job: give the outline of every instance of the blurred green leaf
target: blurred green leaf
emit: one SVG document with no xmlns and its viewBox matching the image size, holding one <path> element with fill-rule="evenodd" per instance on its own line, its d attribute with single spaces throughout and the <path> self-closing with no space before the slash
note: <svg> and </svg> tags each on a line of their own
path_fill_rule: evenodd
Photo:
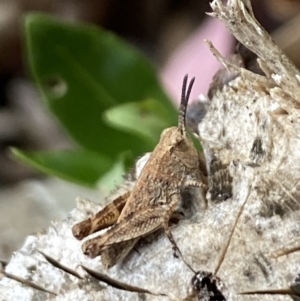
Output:
<svg viewBox="0 0 300 301">
<path fill-rule="evenodd" d="M 32 13 L 25 18 L 25 36 L 29 66 L 38 87 L 47 105 L 72 137 L 76 140 L 83 149 L 68 151 L 28 152 L 14 149 L 14 153 L 17 158 L 48 174 L 55 175 L 68 180 L 86 185 L 96 185 L 103 176 L 102 184 L 109 185 L 111 176 L 118 178 L 124 171 L 124 166 L 136 156 L 153 149 L 157 142 L 161 131 L 166 127 L 177 122 L 177 114 L 176 110 L 162 89 L 157 78 L 155 71 L 147 59 L 132 47 L 111 33 L 95 26 L 66 22 L 47 15 Z"/>
<path fill-rule="evenodd" d="M 113 163 L 111 159 L 89 151 L 80 149 L 74 150 L 66 150 L 39 152 L 26 152 L 12 147 L 12 153 L 20 160 L 26 162 L 37 169 L 50 175 L 53 175 L 82 185 L 91 186 L 95 186 L 98 182 L 101 176 L 109 171 Z"/>
<path fill-rule="evenodd" d="M 156 100 L 152 99 L 148 99 L 143 101 L 131 103 L 122 104 L 118 106 L 115 106 L 105 112 L 105 116 L 108 122 L 113 126 L 129 133 L 133 133 L 141 137 L 145 137 L 154 144 L 158 143 L 157 142 L 157 137 L 159 137 L 162 130 L 170 125 L 159 115 L 163 110 L 163 106 Z M 157 111 L 156 115 L 152 114 Z"/>
<path fill-rule="evenodd" d="M 123 179 L 123 175 L 124 175 L 129 166 L 131 166 L 132 160 L 132 156 L 131 152 L 125 152 L 120 154 L 118 158 L 115 160 L 113 165 L 107 173 L 103 176 L 101 178 L 97 185 L 104 192 L 108 192 L 112 190 L 118 184 L 122 183 Z"/>
<path fill-rule="evenodd" d="M 49 16 L 38 14 L 29 14 L 26 19 L 25 25 L 27 46 L 30 68 L 48 106 L 61 122 L 74 139 L 85 148 L 113 157 L 126 150 L 131 150 L 135 156 L 152 149 L 155 143 L 135 134 L 118 130 L 107 125 L 103 119 L 103 112 L 117 105 L 128 102 L 142 101 L 150 98 L 158 100 L 162 105 L 161 115 L 167 124 L 176 124 L 176 111 L 161 88 L 155 73 L 150 63 L 138 52 L 120 39 L 105 30 L 91 26 L 64 22 Z M 156 112 L 151 112 L 155 116 Z"/>
</svg>

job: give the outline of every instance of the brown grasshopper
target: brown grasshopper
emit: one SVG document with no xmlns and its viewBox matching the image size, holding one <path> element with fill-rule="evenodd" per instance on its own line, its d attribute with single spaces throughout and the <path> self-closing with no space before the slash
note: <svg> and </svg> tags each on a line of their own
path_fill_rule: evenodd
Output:
<svg viewBox="0 0 300 301">
<path fill-rule="evenodd" d="M 134 246 L 139 239 L 159 229 L 163 228 L 173 247 L 173 251 L 180 252 L 176 245 L 169 227 L 169 220 L 181 201 L 181 190 L 187 187 L 207 187 L 203 182 L 198 152 L 191 139 L 186 133 L 185 122 L 186 111 L 190 93 L 194 82 L 194 77 L 190 82 L 187 90 L 187 75 L 183 82 L 181 102 L 179 110 L 178 126 L 168 128 L 163 131 L 159 142 L 150 156 L 135 184 L 132 189 L 114 200 L 98 213 L 79 223 L 74 225 L 72 230 L 75 237 L 80 240 L 89 235 L 100 230 L 112 226 L 106 232 L 83 243 L 82 247 L 83 253 L 92 258 L 101 255 L 102 262 L 107 268 L 112 266 L 119 260 L 123 259 Z"/>
</svg>

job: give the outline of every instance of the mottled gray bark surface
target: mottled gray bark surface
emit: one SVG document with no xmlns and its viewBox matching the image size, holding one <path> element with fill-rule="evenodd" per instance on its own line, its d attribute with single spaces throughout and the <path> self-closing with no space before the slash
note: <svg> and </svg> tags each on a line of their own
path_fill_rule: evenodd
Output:
<svg viewBox="0 0 300 301">
<path fill-rule="evenodd" d="M 296 283 L 300 270 L 300 228 L 299 191 L 300 170 L 299 166 L 300 132 L 299 114 L 300 102 L 300 74 L 254 19 L 250 8 L 246 8 L 241 0 L 231 0 L 224 6 L 220 0 L 212 2 L 213 15 L 223 21 L 241 43 L 259 56 L 259 64 L 265 75 L 259 75 L 235 65 L 233 60 L 227 61 L 210 45 L 213 52 L 229 71 L 234 74 L 233 79 L 218 89 L 214 89 L 209 110 L 199 125 L 199 133 L 206 157 L 210 188 L 208 195 L 208 206 L 196 212 L 193 216 L 172 227 L 173 235 L 187 262 L 197 271 L 212 272 L 222 282 L 218 288 L 224 297 L 205 296 L 205 289 L 192 295 L 191 280 L 194 274 L 181 260 L 173 257 L 170 244 L 163 233 L 145 241 L 122 263 L 105 272 L 98 258 L 90 260 L 81 253 L 81 243 L 72 237 L 71 226 L 99 209 L 99 206 L 87 201 L 80 200 L 77 206 L 64 221 L 54 223 L 46 233 L 30 236 L 21 250 L 15 253 L 6 269 L 7 276 L 0 281 L 0 300 L 173 300 L 252 300 L 300 300 L 300 286 Z M 95 278 L 103 278 L 103 274 L 117 281 L 100 281 Z M 92 277 L 82 266 L 96 272 Z"/>
</svg>

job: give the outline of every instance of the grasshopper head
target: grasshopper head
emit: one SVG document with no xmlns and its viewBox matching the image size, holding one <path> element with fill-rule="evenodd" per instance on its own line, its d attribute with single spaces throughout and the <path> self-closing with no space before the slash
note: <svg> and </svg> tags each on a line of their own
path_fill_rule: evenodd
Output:
<svg viewBox="0 0 300 301">
<path fill-rule="evenodd" d="M 181 102 L 179 110 L 178 125 L 177 127 L 172 127 L 165 129 L 162 133 L 160 142 L 168 148 L 171 154 L 173 154 L 189 168 L 193 168 L 198 166 L 198 153 L 190 137 L 187 135 L 185 126 L 186 112 L 188 102 L 190 94 L 195 78 L 192 78 L 186 90 L 188 77 L 186 75 L 183 82 Z"/>
</svg>

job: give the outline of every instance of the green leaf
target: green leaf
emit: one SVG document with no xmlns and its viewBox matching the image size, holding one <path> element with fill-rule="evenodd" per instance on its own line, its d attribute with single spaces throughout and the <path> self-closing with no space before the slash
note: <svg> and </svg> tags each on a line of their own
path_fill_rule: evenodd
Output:
<svg viewBox="0 0 300 301">
<path fill-rule="evenodd" d="M 85 150 L 80 149 L 74 150 L 45 151 L 41 152 L 26 152 L 12 147 L 12 152 L 20 161 L 25 162 L 39 170 L 48 174 L 56 176 L 66 180 L 74 182 L 79 184 L 93 187 L 96 186 L 100 178 L 109 171 L 113 163 L 111 159 L 102 155 Z"/>
<path fill-rule="evenodd" d="M 149 141 L 150 141 L 154 144 L 156 143 L 159 136 L 163 129 L 169 126 L 168 124 L 159 113 L 162 113 L 163 111 L 162 105 L 156 100 L 152 99 L 148 99 L 143 101 L 132 103 L 123 104 L 114 107 L 106 111 L 105 114 L 106 120 L 113 126 L 129 133 L 133 133 L 141 137 L 141 138 L 145 137 Z M 154 111 L 157 114 L 153 114 Z"/>
<path fill-rule="evenodd" d="M 132 153 L 130 152 L 125 152 L 121 154 L 120 154 L 118 158 L 115 161 L 113 165 L 107 173 L 103 176 L 101 178 L 97 185 L 103 192 L 108 192 L 114 189 L 116 185 L 120 184 L 123 180 L 123 176 L 126 172 L 128 170 L 129 164 L 131 167 L 132 161 Z"/>
<path fill-rule="evenodd" d="M 29 64 L 36 82 L 45 99 L 46 103 L 74 139 L 84 148 L 107 156 L 111 158 L 117 158 L 119 153 L 130 149 L 135 157 L 146 151 L 152 150 L 159 137 L 153 138 L 146 129 L 141 136 L 139 132 L 128 131 L 128 128 L 112 127 L 106 123 L 103 117 L 104 112 L 121 104 L 156 99 L 161 105 L 160 117 L 167 125 L 176 124 L 177 112 L 163 91 L 159 84 L 156 74 L 151 65 L 140 53 L 112 34 L 102 29 L 87 25 L 69 23 L 41 14 L 31 14 L 26 17 L 25 28 Z M 144 124 L 141 120 L 139 126 L 145 128 L 150 124 L 149 120 Z M 118 111 L 118 118 L 122 118 L 122 112 Z M 125 117 L 128 116 L 125 105 Z M 164 123 L 158 121 L 159 127 Z"/>
</svg>

